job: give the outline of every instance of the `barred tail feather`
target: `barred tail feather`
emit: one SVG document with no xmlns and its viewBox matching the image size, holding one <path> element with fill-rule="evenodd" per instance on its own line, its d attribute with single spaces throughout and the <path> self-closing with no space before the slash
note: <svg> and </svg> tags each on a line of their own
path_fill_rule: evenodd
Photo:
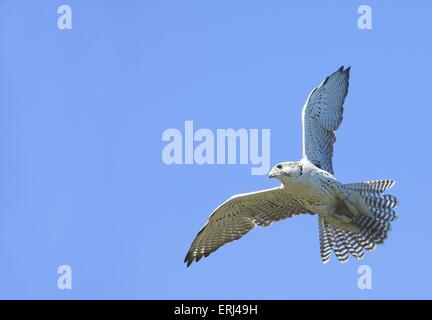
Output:
<svg viewBox="0 0 432 320">
<path fill-rule="evenodd" d="M 397 217 L 396 213 L 394 209 L 398 204 L 397 198 L 391 195 L 382 195 L 382 193 L 394 185 L 394 180 L 375 180 L 359 183 L 348 184 L 344 186 L 360 193 L 364 199 L 368 207 L 373 214 L 371 217 L 363 216 L 357 218 L 354 222 L 360 229 L 358 234 L 338 228 L 328 223 L 320 216 L 319 219 L 320 241 L 321 259 L 326 264 L 330 259 L 332 250 L 337 258 L 340 262 L 346 262 L 349 254 L 358 259 L 364 258 L 364 250 L 371 251 L 375 249 L 376 245 L 384 243 L 391 228 L 391 224 Z"/>
<path fill-rule="evenodd" d="M 386 179 L 384 180 L 373 180 L 364 182 L 348 184 L 345 184 L 345 186 L 351 189 L 356 191 L 363 192 L 378 193 L 378 195 L 381 193 L 394 186 L 395 182 L 394 180 Z"/>
<path fill-rule="evenodd" d="M 329 228 L 328 225 L 320 215 L 319 218 L 319 228 L 320 246 L 321 258 L 323 262 L 323 263 L 327 263 L 330 259 L 330 256 L 332 252 L 334 239 L 333 238 L 333 234 L 332 229 Z"/>
<path fill-rule="evenodd" d="M 345 235 L 346 239 L 347 246 L 351 255 L 358 259 L 362 259 L 364 255 L 364 251 L 362 246 L 358 243 L 359 241 L 356 235 L 351 234 L 347 231 L 343 231 Z"/>
</svg>

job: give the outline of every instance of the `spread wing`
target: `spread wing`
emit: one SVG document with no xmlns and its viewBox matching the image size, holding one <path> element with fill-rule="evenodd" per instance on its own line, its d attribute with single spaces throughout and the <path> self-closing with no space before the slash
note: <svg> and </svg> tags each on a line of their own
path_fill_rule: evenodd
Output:
<svg viewBox="0 0 432 320">
<path fill-rule="evenodd" d="M 206 257 L 223 245 L 227 243 L 240 238 L 258 225 L 263 227 L 269 225 L 273 222 L 290 217 L 294 215 L 307 212 L 300 204 L 280 187 L 250 193 L 235 195 L 214 210 L 207 222 L 197 235 L 190 248 L 185 258 L 188 267 L 195 260 L 198 262 L 203 256 Z"/>
<path fill-rule="evenodd" d="M 313 163 L 316 166 L 333 174 L 332 160 L 333 152 L 333 146 L 336 140 L 335 132 L 339 126 L 343 118 L 343 106 L 345 98 L 348 92 L 350 67 L 344 70 L 343 66 L 328 77 L 317 87 L 311 92 L 304 106 L 302 114 L 303 126 L 303 156 Z"/>
</svg>

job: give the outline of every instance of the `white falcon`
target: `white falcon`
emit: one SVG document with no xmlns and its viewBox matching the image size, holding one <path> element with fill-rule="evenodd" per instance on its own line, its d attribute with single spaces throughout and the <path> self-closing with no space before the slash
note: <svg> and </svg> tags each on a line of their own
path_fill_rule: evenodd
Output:
<svg viewBox="0 0 432 320">
<path fill-rule="evenodd" d="M 269 172 L 269 177 L 278 179 L 282 184 L 278 187 L 250 193 L 235 195 L 215 209 L 204 226 L 194 240 L 185 258 L 187 265 L 209 255 L 223 245 L 241 237 L 257 226 L 267 226 L 274 222 L 296 215 L 306 213 L 318 216 L 321 258 L 324 263 L 328 262 L 332 251 L 340 262 L 347 261 L 349 254 L 359 259 L 363 257 L 365 250 L 373 250 L 376 245 L 384 242 L 391 227 L 391 222 L 397 217 L 394 209 L 398 203 L 396 197 L 382 193 L 394 185 L 394 180 L 376 180 L 357 183 L 343 184 L 334 177 L 332 165 L 333 147 L 336 139 L 335 132 L 343 119 L 343 103 L 348 92 L 350 67 L 346 69 L 342 67 L 327 78 L 310 93 L 302 111 L 303 131 L 303 156 L 300 161 L 279 163 Z"/>
</svg>

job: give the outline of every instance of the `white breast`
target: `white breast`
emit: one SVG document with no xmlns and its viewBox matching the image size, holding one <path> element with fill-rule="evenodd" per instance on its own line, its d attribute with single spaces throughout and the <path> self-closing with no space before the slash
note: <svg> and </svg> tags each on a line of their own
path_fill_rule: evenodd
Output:
<svg viewBox="0 0 432 320">
<path fill-rule="evenodd" d="M 334 195 L 332 190 L 326 190 L 330 188 L 325 188 L 326 184 L 323 184 L 321 180 L 324 180 L 328 177 L 324 177 L 318 172 L 309 172 L 296 179 L 289 179 L 289 181 L 284 182 L 284 187 L 286 191 L 296 198 L 301 202 L 305 204 L 312 204 L 317 205 L 332 202 Z"/>
</svg>

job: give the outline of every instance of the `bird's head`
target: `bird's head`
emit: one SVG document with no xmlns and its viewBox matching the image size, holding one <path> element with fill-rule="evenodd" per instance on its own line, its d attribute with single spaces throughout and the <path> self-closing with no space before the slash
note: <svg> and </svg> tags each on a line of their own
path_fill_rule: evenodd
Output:
<svg viewBox="0 0 432 320">
<path fill-rule="evenodd" d="M 301 176 L 303 172 L 302 164 L 298 162 L 285 162 L 277 164 L 273 167 L 269 173 L 269 178 L 276 178 L 282 182 L 288 180 L 297 178 Z"/>
</svg>

